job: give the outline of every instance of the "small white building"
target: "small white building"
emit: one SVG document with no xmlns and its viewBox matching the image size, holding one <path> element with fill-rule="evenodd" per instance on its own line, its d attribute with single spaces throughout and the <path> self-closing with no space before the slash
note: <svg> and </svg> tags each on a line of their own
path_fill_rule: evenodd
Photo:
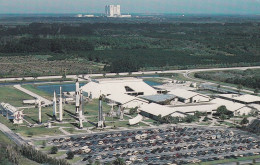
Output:
<svg viewBox="0 0 260 165">
<path fill-rule="evenodd" d="M 175 89 L 171 91 L 170 90 L 169 94 L 172 94 L 176 96 L 177 98 L 178 96 L 178 100 L 185 103 L 193 103 L 208 102 L 210 101 L 210 97 L 209 96 L 198 93 L 191 91 L 190 91 L 183 89 Z"/>
<path fill-rule="evenodd" d="M 110 96 L 108 95 L 115 95 L 119 96 L 124 94 L 133 96 L 146 95 L 152 95 L 157 94 L 157 91 L 153 88 L 147 84 L 141 79 L 140 79 L 129 77 L 125 78 L 114 78 L 98 79 L 91 82 L 80 88 L 84 91 L 82 92 L 87 92 L 89 96 L 92 95 L 92 99 L 96 99 L 100 97 L 100 95 Z"/>
</svg>

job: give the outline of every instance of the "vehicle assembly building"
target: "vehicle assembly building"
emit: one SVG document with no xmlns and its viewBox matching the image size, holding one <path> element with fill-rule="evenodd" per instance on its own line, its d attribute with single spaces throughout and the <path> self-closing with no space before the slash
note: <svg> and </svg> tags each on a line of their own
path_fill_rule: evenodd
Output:
<svg viewBox="0 0 260 165">
<path fill-rule="evenodd" d="M 121 12 L 121 6 L 119 5 L 106 5 L 105 8 L 105 13 L 106 17 L 112 17 L 127 18 L 131 18 L 131 15 L 127 14 L 129 15 L 122 15 Z"/>
<path fill-rule="evenodd" d="M 121 16 L 121 14 L 120 5 L 106 5 L 105 8 L 105 12 L 107 17 L 116 17 Z"/>
</svg>

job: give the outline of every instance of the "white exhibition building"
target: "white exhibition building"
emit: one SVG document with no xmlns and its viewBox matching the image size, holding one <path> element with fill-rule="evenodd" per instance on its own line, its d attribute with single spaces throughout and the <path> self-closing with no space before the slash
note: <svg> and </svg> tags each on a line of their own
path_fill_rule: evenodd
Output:
<svg viewBox="0 0 260 165">
<path fill-rule="evenodd" d="M 130 77 L 124 78 L 110 78 L 93 80 L 81 88 L 83 91 L 88 93 L 93 99 L 97 99 L 102 95 L 106 98 L 108 102 L 116 104 L 121 106 L 127 109 L 135 108 L 137 107 L 141 115 L 152 118 L 156 118 L 160 115 L 163 117 L 169 115 L 176 117 L 184 117 L 189 114 L 193 114 L 197 111 L 210 113 L 214 113 L 218 107 L 222 106 L 222 105 L 226 106 L 228 110 L 233 111 L 235 116 L 242 115 L 246 115 L 250 113 L 253 109 L 260 110 L 256 108 L 259 107 L 260 97 L 256 96 L 248 95 L 242 95 L 234 97 L 228 94 L 224 95 L 223 93 L 216 98 L 212 98 L 206 95 L 192 91 L 184 89 L 174 89 L 170 91 L 166 94 L 157 94 L 161 93 L 155 89 L 144 82 L 143 79 L 134 78 Z M 130 125 L 131 124 L 143 119 L 138 115 L 136 119 L 130 121 Z"/>
</svg>

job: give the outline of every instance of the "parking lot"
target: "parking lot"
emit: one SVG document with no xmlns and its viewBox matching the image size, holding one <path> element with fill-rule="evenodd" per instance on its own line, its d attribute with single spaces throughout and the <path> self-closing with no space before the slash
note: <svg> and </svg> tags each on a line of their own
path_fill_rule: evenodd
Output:
<svg viewBox="0 0 260 165">
<path fill-rule="evenodd" d="M 81 163 L 84 164 L 90 160 L 96 161 L 97 160 L 103 163 L 109 162 L 116 159 L 116 157 L 124 158 L 127 164 L 168 164 L 166 163 L 181 164 L 203 162 L 224 159 L 249 156 L 258 155 L 260 152 L 260 138 L 250 136 L 245 132 L 238 130 L 234 130 L 222 128 L 204 127 L 177 127 L 172 126 L 167 128 L 155 129 L 149 129 L 115 132 L 110 132 L 73 137 L 69 137 L 57 139 L 51 139 L 47 144 L 57 146 L 59 150 L 72 151 L 77 155 L 82 157 Z"/>
</svg>

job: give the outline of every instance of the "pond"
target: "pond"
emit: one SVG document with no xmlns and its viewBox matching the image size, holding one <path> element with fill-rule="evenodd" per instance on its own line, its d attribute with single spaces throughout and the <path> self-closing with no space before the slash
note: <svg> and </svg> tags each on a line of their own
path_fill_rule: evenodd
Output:
<svg viewBox="0 0 260 165">
<path fill-rule="evenodd" d="M 162 85 L 162 83 L 160 83 L 152 81 L 144 80 L 145 83 L 151 86 L 155 86 Z"/>
<path fill-rule="evenodd" d="M 65 92 L 71 92 L 76 90 L 76 88 L 75 83 L 70 83 L 72 84 L 56 84 L 40 85 L 36 87 L 41 90 L 51 94 L 55 91 L 57 93 L 61 92 L 60 91 L 60 86 L 62 87 L 62 91 Z M 80 87 L 85 85 L 85 83 L 80 83 Z"/>
</svg>

